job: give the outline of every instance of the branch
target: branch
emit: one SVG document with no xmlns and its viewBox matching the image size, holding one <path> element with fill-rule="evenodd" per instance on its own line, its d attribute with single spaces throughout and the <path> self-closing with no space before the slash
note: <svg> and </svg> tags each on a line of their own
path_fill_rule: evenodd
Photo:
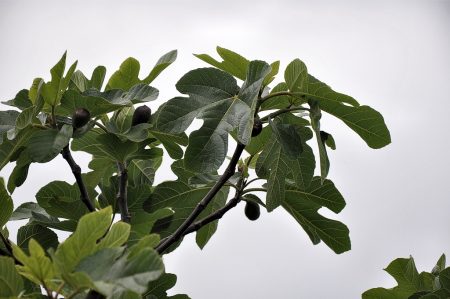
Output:
<svg viewBox="0 0 450 299">
<path fill-rule="evenodd" d="M 63 157 L 67 162 L 71 168 L 73 174 L 74 174 L 78 187 L 80 191 L 80 196 L 82 201 L 86 206 L 90 212 L 96 211 L 95 210 L 95 208 L 92 203 L 90 199 L 85 185 L 81 175 L 81 169 L 79 165 L 75 162 L 71 154 L 69 147 L 69 145 L 68 145 L 63 148 L 63 149 L 61 153 Z"/>
<path fill-rule="evenodd" d="M 240 194 L 242 195 L 253 192 L 267 192 L 267 189 L 263 188 L 250 188 L 245 190 Z"/>
<path fill-rule="evenodd" d="M 274 118 L 279 115 L 290 112 L 295 111 L 301 110 L 302 111 L 310 111 L 310 109 L 309 108 L 301 107 L 297 107 L 293 108 L 289 108 L 281 109 L 265 116 L 260 119 L 263 122 Z"/>
<path fill-rule="evenodd" d="M 236 192 L 236 194 L 225 206 L 204 218 L 190 225 L 183 234 L 183 236 L 191 233 L 197 231 L 204 226 L 216 220 L 218 220 L 222 218 L 224 214 L 228 212 L 229 210 L 233 208 L 241 201 L 240 192 Z"/>
<path fill-rule="evenodd" d="M 166 239 L 161 241 L 159 245 L 156 247 L 156 251 L 161 254 L 171 245 L 177 241 L 182 237 L 184 233 L 211 201 L 218 192 L 227 181 L 235 172 L 236 166 L 241 155 L 245 147 L 246 146 L 238 142 L 234 153 L 226 169 L 222 175 L 216 183 L 199 203 L 188 217 L 173 234 Z"/>
<path fill-rule="evenodd" d="M 127 223 L 130 223 L 131 219 L 131 217 L 128 210 L 127 193 L 128 176 L 127 169 L 124 163 L 122 162 L 118 162 L 117 165 L 118 165 L 119 175 L 119 191 L 117 197 L 117 201 L 121 214 L 121 220 Z"/>
</svg>

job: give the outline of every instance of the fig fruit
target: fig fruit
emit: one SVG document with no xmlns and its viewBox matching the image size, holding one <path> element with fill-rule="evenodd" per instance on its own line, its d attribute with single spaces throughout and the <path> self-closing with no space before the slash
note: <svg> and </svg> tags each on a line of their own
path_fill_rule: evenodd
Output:
<svg viewBox="0 0 450 299">
<path fill-rule="evenodd" d="M 73 114 L 72 117 L 72 124 L 73 128 L 77 129 L 82 127 L 88 123 L 91 117 L 90 113 L 87 109 L 83 108 L 77 108 Z"/>
<path fill-rule="evenodd" d="M 251 201 L 247 201 L 246 203 L 245 210 L 245 214 L 248 219 L 252 221 L 254 221 L 258 219 L 260 215 L 260 209 L 259 204 L 256 203 Z"/>
<path fill-rule="evenodd" d="M 261 133 L 262 129 L 263 129 L 261 120 L 257 117 L 258 118 L 255 118 L 251 135 L 252 137 L 256 137 L 257 136 Z"/>
<path fill-rule="evenodd" d="M 136 109 L 134 112 L 132 119 L 132 123 L 131 125 L 133 126 L 144 123 L 148 123 L 150 119 L 151 115 L 151 110 L 149 107 L 144 105 L 137 108 Z"/>
</svg>

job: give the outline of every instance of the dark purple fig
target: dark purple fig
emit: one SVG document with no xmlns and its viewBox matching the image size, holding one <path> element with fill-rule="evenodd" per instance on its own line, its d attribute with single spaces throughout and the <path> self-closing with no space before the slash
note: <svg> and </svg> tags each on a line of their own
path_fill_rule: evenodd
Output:
<svg viewBox="0 0 450 299">
<path fill-rule="evenodd" d="M 82 127 L 88 123 L 91 117 L 90 113 L 87 109 L 83 108 L 77 108 L 73 114 L 72 119 L 72 124 L 73 128 L 77 129 Z"/>
<path fill-rule="evenodd" d="M 255 118 L 252 131 L 251 136 L 254 137 L 258 136 L 261 132 L 263 128 L 261 120 L 257 117 L 258 118 Z"/>
<path fill-rule="evenodd" d="M 132 126 L 133 126 L 144 123 L 148 123 L 150 119 L 151 115 L 151 109 L 147 106 L 144 105 L 137 108 L 136 109 L 134 112 L 132 119 Z"/>
<path fill-rule="evenodd" d="M 256 203 L 251 201 L 247 201 L 246 203 L 245 210 L 245 214 L 248 219 L 252 221 L 254 221 L 258 219 L 260 215 L 260 209 L 259 204 Z"/>
</svg>

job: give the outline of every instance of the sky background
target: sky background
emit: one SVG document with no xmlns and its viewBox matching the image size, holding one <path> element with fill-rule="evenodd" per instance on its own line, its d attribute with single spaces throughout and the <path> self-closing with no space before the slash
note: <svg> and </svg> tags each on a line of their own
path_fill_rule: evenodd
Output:
<svg viewBox="0 0 450 299">
<path fill-rule="evenodd" d="M 98 65 L 106 65 L 109 76 L 126 57 L 133 56 L 141 62 L 141 75 L 146 74 L 161 55 L 173 49 L 179 49 L 178 60 L 152 84 L 160 90 L 160 100 L 149 104 L 154 110 L 163 101 L 177 95 L 173 84 L 190 69 L 207 66 L 191 53 L 215 54 L 216 45 L 231 49 L 250 59 L 281 60 L 282 70 L 294 58 L 302 59 L 312 74 L 338 91 L 352 95 L 361 103 L 371 106 L 383 114 L 392 136 L 392 144 L 380 150 L 372 150 L 354 133 L 342 123 L 331 117 L 324 117 L 321 128 L 334 134 L 338 150 L 330 152 L 331 169 L 329 175 L 347 201 L 347 207 L 338 216 L 324 210 L 323 214 L 344 222 L 350 229 L 353 250 L 338 256 L 323 244 L 314 246 L 293 218 L 280 209 L 268 214 L 264 212 L 257 222 L 247 221 L 241 204 L 222 219 L 217 232 L 202 252 L 195 246 L 193 235 L 188 236 L 176 252 L 165 257 L 166 270 L 178 274 L 178 282 L 173 292 L 186 293 L 194 299 L 338 298 L 342 299 L 359 298 L 363 291 L 376 286 L 393 287 L 395 282 L 382 270 L 392 259 L 414 255 L 419 270 L 430 270 L 441 253 L 450 254 L 450 203 L 448 170 L 450 166 L 449 146 L 450 110 L 450 1 L 425 0 L 421 1 L 262 1 L 198 1 L 46 1 L 0 0 L 0 100 L 9 100 L 22 88 L 28 88 L 35 77 L 50 78 L 49 70 L 67 49 L 69 62 L 79 59 L 78 68 L 88 74 Z M 12 195 L 16 206 L 25 201 L 32 201 L 38 189 L 53 180 L 74 180 L 67 165 L 58 157 L 47 165 L 32 165 L 27 182 Z M 157 173 L 159 182 L 174 177 L 168 171 L 168 161 Z M 77 158 L 85 172 L 89 156 L 77 154 Z M 7 177 L 12 169 L 9 165 L 0 172 L 0 176 Z M 13 236 L 19 226 L 9 225 Z"/>
</svg>

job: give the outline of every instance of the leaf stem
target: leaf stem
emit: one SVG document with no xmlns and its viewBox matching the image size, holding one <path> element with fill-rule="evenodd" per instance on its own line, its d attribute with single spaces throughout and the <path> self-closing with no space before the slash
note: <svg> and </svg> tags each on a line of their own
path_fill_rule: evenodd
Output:
<svg viewBox="0 0 450 299">
<path fill-rule="evenodd" d="M 245 190 L 240 194 L 242 195 L 253 192 L 267 192 L 267 189 L 263 188 L 250 188 Z"/>
<path fill-rule="evenodd" d="M 243 151 L 245 147 L 245 144 L 238 143 L 235 150 L 233 155 L 226 169 L 214 186 L 213 186 L 201 201 L 197 205 L 192 212 L 188 217 L 173 234 L 168 237 L 168 238 L 161 241 L 156 248 L 156 251 L 161 254 L 171 245 L 177 241 L 182 237 L 184 233 L 211 201 L 230 177 L 234 174 L 236 170 L 236 166 Z"/>
<path fill-rule="evenodd" d="M 284 91 L 279 91 L 281 92 L 277 92 L 270 94 L 266 95 L 266 96 L 261 98 L 259 101 L 261 104 L 271 98 L 277 97 L 280 96 L 289 96 L 294 97 L 294 94 L 290 93 L 292 92 Z"/>
<path fill-rule="evenodd" d="M 70 151 L 69 144 L 63 148 L 63 149 L 61 153 L 64 159 L 66 160 L 70 167 L 75 177 L 78 187 L 80 191 L 80 196 L 81 200 L 85 205 L 88 209 L 91 212 L 95 211 L 95 208 L 92 203 L 90 199 L 85 185 L 81 175 L 81 169 L 79 165 L 75 162 L 72 156 Z"/>
<path fill-rule="evenodd" d="M 121 220 L 127 223 L 130 223 L 131 219 L 131 217 L 128 210 L 128 204 L 127 200 L 128 200 L 127 194 L 128 176 L 127 168 L 123 162 L 117 162 L 119 175 L 119 189 L 117 197 L 117 202 L 120 210 L 121 216 Z"/>
<path fill-rule="evenodd" d="M 278 110 L 261 118 L 261 121 L 264 122 L 274 118 L 279 115 L 290 112 L 295 111 L 310 111 L 310 109 L 309 108 L 301 107 L 296 107 L 292 108 L 286 108 Z"/>
<path fill-rule="evenodd" d="M 248 181 L 244 184 L 244 188 L 251 184 L 251 183 L 256 181 L 259 180 L 265 180 L 261 178 L 255 178 L 253 179 L 252 179 Z"/>
<path fill-rule="evenodd" d="M 106 133 L 108 133 L 108 131 L 106 127 L 98 121 L 95 121 L 95 125 L 96 125 Z"/>
</svg>

